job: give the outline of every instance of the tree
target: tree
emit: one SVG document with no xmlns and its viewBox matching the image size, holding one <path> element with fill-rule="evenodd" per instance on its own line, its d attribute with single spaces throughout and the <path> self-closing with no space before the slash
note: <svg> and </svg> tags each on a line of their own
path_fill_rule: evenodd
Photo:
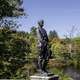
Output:
<svg viewBox="0 0 80 80">
<path fill-rule="evenodd" d="M 36 27 L 32 26 L 34 27 L 31 27 L 30 34 L 34 36 L 38 35 L 37 34 L 36 31 Z"/>
<path fill-rule="evenodd" d="M 58 38 L 58 35 L 56 31 L 54 30 L 52 31 L 50 31 L 49 34 L 49 39 L 52 40 L 54 38 Z"/>
<path fill-rule="evenodd" d="M 21 6 L 23 2 L 22 0 L 0 0 L 0 18 L 7 17 L 17 17 L 24 14 L 24 10 Z"/>
<path fill-rule="evenodd" d="M 27 33 L 18 31 L 17 32 L 16 27 L 20 27 L 12 20 L 8 20 L 9 18 L 7 17 L 10 17 L 10 19 L 13 17 L 17 17 L 22 15 L 24 14 L 24 10 L 21 6 L 23 2 L 21 1 L 23 0 L 0 0 L 0 79 L 19 79 L 26 78 L 26 76 L 27 76 L 25 67 L 24 67 L 27 62 L 27 57 L 30 52 L 30 48 L 29 44 L 28 39 L 27 39 L 29 35 Z M 25 37 L 27 38 L 24 38 Z"/>
</svg>

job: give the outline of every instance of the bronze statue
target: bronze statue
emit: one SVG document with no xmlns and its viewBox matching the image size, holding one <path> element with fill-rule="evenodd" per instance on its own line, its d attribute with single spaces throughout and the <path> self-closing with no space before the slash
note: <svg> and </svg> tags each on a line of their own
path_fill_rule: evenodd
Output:
<svg viewBox="0 0 80 80">
<path fill-rule="evenodd" d="M 38 39 L 38 43 L 39 53 L 38 64 L 39 72 L 42 73 L 48 73 L 47 68 L 46 70 L 47 64 L 51 55 L 50 51 L 49 53 L 49 48 L 50 48 L 48 36 L 46 31 L 43 27 L 44 25 L 44 21 L 42 20 L 41 19 L 38 23 L 37 35 Z"/>
</svg>

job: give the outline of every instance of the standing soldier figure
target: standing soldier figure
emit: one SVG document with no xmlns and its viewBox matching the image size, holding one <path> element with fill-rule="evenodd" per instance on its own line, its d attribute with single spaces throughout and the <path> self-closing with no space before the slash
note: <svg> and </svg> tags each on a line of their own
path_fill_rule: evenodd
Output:
<svg viewBox="0 0 80 80">
<path fill-rule="evenodd" d="M 50 56 L 49 50 L 48 52 L 49 46 L 49 41 L 48 36 L 46 31 L 43 27 L 44 25 L 44 21 L 42 20 L 41 19 L 38 23 L 38 27 L 37 32 L 38 42 L 39 54 L 38 63 L 39 71 L 42 73 L 47 73 L 46 66 L 47 68 L 47 64 Z"/>
</svg>

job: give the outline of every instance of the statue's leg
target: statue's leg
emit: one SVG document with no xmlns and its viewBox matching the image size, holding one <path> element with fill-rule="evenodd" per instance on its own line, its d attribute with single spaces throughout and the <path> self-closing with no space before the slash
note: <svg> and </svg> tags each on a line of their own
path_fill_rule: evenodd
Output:
<svg viewBox="0 0 80 80">
<path fill-rule="evenodd" d="M 42 71 L 43 63 L 43 59 L 39 58 L 38 61 L 38 65 L 40 73 Z"/>
<path fill-rule="evenodd" d="M 47 72 L 47 68 L 48 60 L 48 51 L 47 46 L 45 46 L 44 51 L 45 55 L 44 53 L 44 57 L 43 68 L 44 72 Z"/>
<path fill-rule="evenodd" d="M 46 72 L 47 72 L 47 68 L 48 60 L 44 60 L 43 67 L 43 71 Z"/>
</svg>

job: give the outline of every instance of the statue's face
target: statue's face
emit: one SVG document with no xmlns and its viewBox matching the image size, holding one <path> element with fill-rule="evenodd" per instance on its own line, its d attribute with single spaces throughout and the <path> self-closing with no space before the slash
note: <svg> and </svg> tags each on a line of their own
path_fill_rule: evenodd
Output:
<svg viewBox="0 0 80 80">
<path fill-rule="evenodd" d="M 44 21 L 42 20 L 38 22 L 39 27 L 42 28 L 44 25 Z"/>
</svg>

